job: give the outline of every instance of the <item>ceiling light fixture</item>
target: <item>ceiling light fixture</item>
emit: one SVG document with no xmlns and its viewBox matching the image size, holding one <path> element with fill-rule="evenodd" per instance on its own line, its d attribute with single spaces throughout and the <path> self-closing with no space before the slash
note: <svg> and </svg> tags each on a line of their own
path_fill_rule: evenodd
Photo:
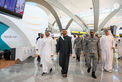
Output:
<svg viewBox="0 0 122 82">
<path fill-rule="evenodd" d="M 114 3 L 113 7 L 115 8 L 113 9 L 117 9 L 121 6 L 120 5 L 119 3 Z"/>
</svg>

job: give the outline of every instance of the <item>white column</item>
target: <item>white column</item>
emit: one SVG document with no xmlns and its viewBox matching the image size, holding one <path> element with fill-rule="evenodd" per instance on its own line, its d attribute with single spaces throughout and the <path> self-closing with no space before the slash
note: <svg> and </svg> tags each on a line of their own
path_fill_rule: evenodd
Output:
<svg viewBox="0 0 122 82">
<path fill-rule="evenodd" d="M 94 30 L 97 31 L 98 30 L 99 18 L 99 0 L 92 0 L 94 12 Z"/>
<path fill-rule="evenodd" d="M 85 30 L 87 29 L 79 19 L 70 11 L 65 7 L 57 0 L 44 0 L 46 1 L 50 4 L 56 7 L 57 8 L 58 8 L 64 12 L 69 16 L 79 25 Z"/>
</svg>

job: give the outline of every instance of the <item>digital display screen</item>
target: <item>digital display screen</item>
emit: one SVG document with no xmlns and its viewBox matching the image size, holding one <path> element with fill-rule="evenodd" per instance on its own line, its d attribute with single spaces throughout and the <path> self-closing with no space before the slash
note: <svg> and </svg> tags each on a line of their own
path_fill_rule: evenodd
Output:
<svg viewBox="0 0 122 82">
<path fill-rule="evenodd" d="M 3 7 L 5 3 L 5 0 L 0 0 L 0 7 Z"/>
<path fill-rule="evenodd" d="M 14 12 L 16 5 L 16 1 L 18 0 L 6 0 L 4 7 L 5 8 L 9 10 Z"/>
<path fill-rule="evenodd" d="M 26 1 L 24 0 L 0 0 L 0 11 L 10 14 L 15 16 L 23 18 L 22 17 L 24 12 L 25 4 Z"/>
<path fill-rule="evenodd" d="M 23 14 L 25 5 L 25 0 L 17 0 L 15 11 L 16 13 Z"/>
</svg>

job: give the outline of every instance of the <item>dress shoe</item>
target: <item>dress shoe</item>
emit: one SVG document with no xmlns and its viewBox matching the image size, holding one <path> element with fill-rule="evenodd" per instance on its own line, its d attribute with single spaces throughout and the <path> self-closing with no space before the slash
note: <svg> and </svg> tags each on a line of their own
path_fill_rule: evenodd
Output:
<svg viewBox="0 0 122 82">
<path fill-rule="evenodd" d="M 63 74 L 63 77 L 66 78 L 67 76 L 67 74 Z"/>
<path fill-rule="evenodd" d="M 90 73 L 91 67 L 87 69 L 87 72 Z"/>
<path fill-rule="evenodd" d="M 92 71 L 92 76 L 95 80 L 97 78 L 94 71 L 93 73 Z"/>
<path fill-rule="evenodd" d="M 48 73 L 43 72 L 42 75 L 43 76 L 47 74 Z"/>
<path fill-rule="evenodd" d="M 51 67 L 50 72 L 51 74 L 53 70 L 53 69 Z"/>
</svg>

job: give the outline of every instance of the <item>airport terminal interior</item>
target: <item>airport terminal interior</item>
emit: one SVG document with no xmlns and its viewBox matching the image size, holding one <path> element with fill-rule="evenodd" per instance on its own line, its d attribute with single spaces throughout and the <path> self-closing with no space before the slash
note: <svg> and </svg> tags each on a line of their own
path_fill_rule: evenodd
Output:
<svg viewBox="0 0 122 82">
<path fill-rule="evenodd" d="M 0 0 L 0 82 L 122 82 L 122 0 Z"/>
</svg>

